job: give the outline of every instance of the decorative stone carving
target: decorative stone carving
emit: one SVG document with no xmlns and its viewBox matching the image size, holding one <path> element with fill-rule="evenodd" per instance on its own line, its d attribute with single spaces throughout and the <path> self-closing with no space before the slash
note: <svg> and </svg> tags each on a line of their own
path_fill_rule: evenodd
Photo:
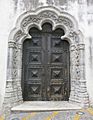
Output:
<svg viewBox="0 0 93 120">
<path fill-rule="evenodd" d="M 20 40 L 20 38 L 25 34 L 20 30 L 15 34 L 14 39 L 16 41 Z"/>
<path fill-rule="evenodd" d="M 62 18 L 62 16 L 60 17 L 52 11 L 46 10 L 48 11 L 44 11 L 40 13 L 37 15 L 30 15 L 28 16 L 24 19 L 23 20 L 21 23 L 22 28 L 24 29 L 29 25 L 32 23 L 35 24 L 33 23 L 37 24 L 35 23 L 39 24 L 43 19 L 49 19 L 54 21 L 56 25 L 57 24 L 62 24 L 70 28 L 70 29 L 73 28 L 73 23 L 67 18 L 63 16 Z"/>
<path fill-rule="evenodd" d="M 66 2 L 67 4 L 67 0 L 47 0 L 47 4 L 50 5 L 55 5 L 60 6 L 65 4 Z"/>
<path fill-rule="evenodd" d="M 16 45 L 15 41 L 9 41 L 8 44 L 9 48 L 15 48 L 16 46 Z"/>
<path fill-rule="evenodd" d="M 65 17 L 61 17 L 63 16 L 59 17 L 60 18 L 56 19 L 56 23 L 60 23 L 65 25 L 71 29 L 72 27 L 73 29 L 73 24 L 70 20 Z"/>
<path fill-rule="evenodd" d="M 88 100 L 88 96 L 86 88 L 85 72 L 84 54 L 84 45 L 82 39 L 80 39 L 81 36 L 80 31 L 78 35 L 78 28 L 77 23 L 72 16 L 63 12 L 61 13 L 57 8 L 53 7 L 51 7 L 45 8 L 47 7 L 40 9 L 34 13 L 28 12 L 19 17 L 18 22 L 15 29 L 16 29 L 15 31 L 13 30 L 10 35 L 9 40 L 9 47 L 8 45 L 9 51 L 9 55 L 8 63 L 9 61 L 8 72 L 10 73 L 8 78 L 7 80 L 8 82 L 11 77 L 11 79 L 10 83 L 13 88 L 14 91 L 11 93 L 16 95 L 16 100 L 12 97 L 14 99 L 13 104 L 12 104 L 11 100 L 9 104 L 12 106 L 14 106 L 16 102 L 18 105 L 19 101 L 19 97 L 17 93 L 19 92 L 21 93 L 22 91 L 20 90 L 22 89 L 18 90 L 19 86 L 16 81 L 17 79 L 20 84 L 20 87 L 21 89 L 21 83 L 20 83 L 21 79 L 21 74 L 22 56 L 22 47 L 24 39 L 28 38 L 29 28 L 30 27 L 35 25 L 33 24 L 36 24 L 38 28 L 42 28 L 42 24 L 46 22 L 47 21 L 52 23 L 52 27 L 55 28 L 59 28 L 57 27 L 63 28 L 65 29 L 65 33 L 64 38 L 63 40 L 67 40 L 70 44 L 70 58 L 71 64 L 70 68 L 71 68 L 70 74 L 71 78 L 71 91 L 69 100 L 74 102 L 77 103 L 77 102 L 84 105 L 86 104 L 83 98 L 85 98 L 87 102 Z M 58 72 L 56 71 L 54 75 L 59 76 L 59 70 Z M 6 87 L 6 91 L 7 95 L 9 93 L 7 92 L 9 87 Z M 37 56 L 33 56 L 33 59 L 37 59 Z M 59 56 L 55 56 L 55 60 L 59 58 Z M 21 100 L 20 100 L 22 103 L 22 95 L 20 95 Z M 83 86 L 82 88 L 83 85 L 85 89 L 83 91 Z M 79 96 L 79 94 L 80 92 L 81 96 Z M 83 62 L 84 64 L 80 64 Z M 36 73 L 35 71 L 34 76 Z M 4 98 L 7 99 L 7 98 L 8 97 Z M 81 58 L 82 56 L 82 60 Z M 19 73 L 20 75 L 18 75 Z M 84 80 L 85 82 L 83 82 Z M 15 89 L 16 87 L 16 91 Z M 82 86 L 81 85 L 82 83 Z M 81 97 L 82 96 L 84 97 Z"/>
<path fill-rule="evenodd" d="M 47 0 L 47 4 L 49 5 L 53 5 L 54 3 L 54 1 L 52 0 Z"/>
<path fill-rule="evenodd" d="M 54 20 L 56 20 L 58 17 L 58 15 L 53 12 L 52 12 L 48 10 L 46 11 L 42 11 L 44 12 L 39 13 L 38 17 L 42 19 L 46 18 L 50 18 Z"/>
<path fill-rule="evenodd" d="M 39 23 L 41 19 L 36 17 L 37 16 L 29 16 L 25 18 L 22 22 L 22 27 L 25 28 L 28 24 L 33 23 Z"/>
<path fill-rule="evenodd" d="M 79 43 L 79 36 L 75 33 L 77 32 L 72 31 L 74 30 L 72 28 L 70 32 L 69 31 L 69 36 L 72 40 L 73 41 L 76 43 Z"/>
<path fill-rule="evenodd" d="M 16 49 L 14 50 L 13 51 L 13 62 L 12 60 L 13 64 L 13 68 L 17 68 L 17 64 L 18 54 L 18 50 Z"/>
</svg>

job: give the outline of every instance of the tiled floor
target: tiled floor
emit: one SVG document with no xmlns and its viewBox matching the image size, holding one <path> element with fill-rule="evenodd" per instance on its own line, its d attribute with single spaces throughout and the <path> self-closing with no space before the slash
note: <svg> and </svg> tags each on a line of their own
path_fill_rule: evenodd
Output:
<svg viewBox="0 0 93 120">
<path fill-rule="evenodd" d="M 18 112 L 14 113 L 14 111 L 8 119 L 9 120 L 93 120 L 93 109 L 92 108 L 88 108 L 88 109 L 75 110 L 71 110 L 67 111 L 69 110 L 63 111 L 57 111 L 43 112 L 31 112 L 27 113 L 23 112 L 17 113 Z"/>
<path fill-rule="evenodd" d="M 80 106 L 76 104 L 72 104 L 71 102 L 65 101 L 26 101 L 28 102 L 23 102 L 22 104 L 12 108 L 11 110 L 14 111 L 18 111 L 16 112 L 20 111 L 24 112 L 22 111 L 53 111 L 56 110 L 54 111 L 61 110 L 74 110 L 83 108 L 81 107 Z"/>
<path fill-rule="evenodd" d="M 93 108 L 82 109 L 81 107 L 75 104 L 71 104 L 71 103 L 64 101 L 66 102 L 48 102 L 50 101 L 46 102 L 48 101 L 42 102 L 37 102 L 33 101 L 35 102 L 25 102 L 20 105 L 16 106 L 17 107 L 12 108 L 12 112 L 10 116 L 6 119 L 0 118 L 0 120 L 93 120 Z"/>
</svg>

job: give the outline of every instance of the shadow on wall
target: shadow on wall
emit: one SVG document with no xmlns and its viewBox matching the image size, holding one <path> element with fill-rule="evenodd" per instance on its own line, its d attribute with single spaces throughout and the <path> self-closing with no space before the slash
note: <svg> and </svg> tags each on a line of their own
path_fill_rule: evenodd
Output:
<svg viewBox="0 0 93 120">
<path fill-rule="evenodd" d="M 0 93 L 0 120 L 5 120 L 4 117 L 4 116 L 1 109 L 2 109 L 2 102 L 1 101 L 2 95 Z"/>
<path fill-rule="evenodd" d="M 2 99 L 1 90 L 0 92 L 0 112 L 1 110 L 2 103 Z"/>
<path fill-rule="evenodd" d="M 3 96 L 1 93 L 1 91 L 0 91 L 0 120 L 2 120 L 4 119 L 1 119 L 2 117 L 3 112 L 2 110 L 3 98 L 2 100 Z"/>
</svg>

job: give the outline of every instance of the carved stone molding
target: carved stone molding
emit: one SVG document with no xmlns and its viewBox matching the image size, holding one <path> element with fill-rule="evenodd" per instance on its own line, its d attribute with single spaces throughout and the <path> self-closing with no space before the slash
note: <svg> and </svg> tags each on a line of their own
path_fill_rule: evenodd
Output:
<svg viewBox="0 0 93 120">
<path fill-rule="evenodd" d="M 52 24 L 52 29 L 55 30 L 56 28 L 60 28 L 64 29 L 66 35 L 62 36 L 62 40 L 66 40 L 69 42 L 70 46 L 70 67 L 71 85 L 71 91 L 69 101 L 73 101 L 73 102 L 81 104 L 85 106 L 86 105 L 88 105 L 88 96 L 86 88 L 85 71 L 85 67 L 84 50 L 85 49 L 83 39 L 82 34 L 78 28 L 78 25 L 75 19 L 70 14 L 63 12 L 62 12 L 58 9 L 54 7 L 43 7 L 40 9 L 35 10 L 37 11 L 32 12 L 30 11 L 23 14 L 19 17 L 17 21 L 16 26 L 11 32 L 9 38 L 9 62 L 12 67 L 8 68 L 8 74 L 10 71 L 9 77 L 7 78 L 12 78 L 12 81 L 15 83 L 13 87 L 14 90 L 16 91 L 16 94 L 23 91 L 15 89 L 16 86 L 18 88 L 20 85 L 20 88 L 21 88 L 21 83 L 20 83 L 21 79 L 21 74 L 22 66 L 22 49 L 23 41 L 27 38 L 31 38 L 31 36 L 29 34 L 29 29 L 32 27 L 36 27 L 41 30 L 42 28 L 42 24 L 48 22 Z M 20 101 L 19 100 L 19 96 L 17 96 L 16 102 Z M 18 85 L 16 82 L 16 78 L 19 82 L 19 86 Z M 83 92 L 83 88 L 81 85 L 82 83 L 85 88 Z M 22 94 L 20 94 L 21 101 L 22 103 Z M 83 98 L 82 98 L 83 96 L 86 100 L 86 104 L 85 102 Z M 16 103 L 15 102 L 14 100 L 12 106 Z M 77 97 L 80 95 L 82 94 L 82 97 Z M 7 91 L 7 87 L 6 90 L 6 92 L 8 95 Z M 12 83 L 11 81 L 11 85 L 12 87 Z M 7 99 L 7 98 L 8 97 L 4 98 Z M 12 61 L 12 65 L 11 63 Z M 85 82 L 83 82 L 84 80 Z M 78 101 L 77 99 L 78 98 Z M 10 103 L 11 105 L 11 102 Z"/>
<path fill-rule="evenodd" d="M 48 10 L 46 11 L 44 11 L 40 13 L 37 15 L 29 15 L 25 18 L 23 20 L 21 23 L 21 27 L 25 32 L 26 27 L 30 26 L 30 24 L 34 24 L 38 25 L 39 24 L 39 26 L 36 26 L 39 28 L 40 25 L 40 28 L 42 24 L 40 23 L 43 23 L 45 19 L 46 20 L 52 22 L 52 25 L 53 23 L 55 27 L 57 24 L 61 24 L 65 27 L 68 27 L 70 30 L 72 28 L 73 30 L 73 23 L 71 22 L 72 21 L 67 18 L 63 16 L 58 16 L 55 12 Z"/>
<path fill-rule="evenodd" d="M 8 44 L 9 48 L 15 48 L 16 46 L 16 45 L 15 41 L 9 41 Z"/>
<path fill-rule="evenodd" d="M 65 30 L 65 34 L 69 34 L 67 33 L 70 32 L 69 37 L 71 37 L 72 31 L 72 30 L 77 31 L 78 27 L 76 20 L 70 15 L 68 13 L 64 12 L 60 12 L 60 10 L 56 8 L 52 7 L 48 7 L 48 6 L 44 8 L 42 6 L 42 9 L 38 9 L 34 12 L 31 13 L 30 11 L 23 14 L 19 17 L 16 24 L 16 28 L 12 30 L 9 40 L 10 39 L 17 41 L 24 36 L 26 37 L 30 28 L 32 27 L 36 27 L 41 30 L 42 28 L 42 24 L 46 22 L 50 22 L 51 23 L 53 28 L 52 28 L 53 30 L 57 28 L 57 27 L 61 27 Z M 75 35 L 73 32 L 74 36 L 75 38 Z M 79 39 L 75 40 L 78 41 L 78 40 Z"/>
<path fill-rule="evenodd" d="M 24 31 L 23 33 L 22 30 L 18 30 L 15 35 L 14 38 L 15 41 L 17 41 L 24 35 L 25 35 Z"/>
</svg>

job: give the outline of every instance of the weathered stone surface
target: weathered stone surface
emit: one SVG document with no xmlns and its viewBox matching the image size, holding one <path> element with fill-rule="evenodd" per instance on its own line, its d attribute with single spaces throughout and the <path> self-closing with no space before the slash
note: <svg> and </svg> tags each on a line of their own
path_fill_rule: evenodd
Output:
<svg viewBox="0 0 93 120">
<path fill-rule="evenodd" d="M 8 63 L 6 88 L 5 101 L 4 103 L 6 107 L 9 102 L 8 108 L 17 104 L 18 104 L 20 100 L 22 103 L 21 79 L 22 61 L 22 43 L 17 43 L 28 36 L 30 36 L 26 33 L 28 32 L 28 27 L 31 27 L 32 24 L 37 25 L 40 30 L 41 28 L 41 24 L 44 19 L 46 19 L 50 21 L 53 21 L 53 23 L 51 22 L 56 29 L 57 26 L 61 27 L 65 26 L 67 28 L 66 30 L 66 34 L 65 39 L 71 40 L 70 41 L 70 51 L 71 57 L 70 55 L 71 69 L 70 73 L 71 77 L 71 88 L 70 101 L 74 101 L 81 103 L 81 101 L 86 102 L 83 104 L 87 104 L 90 101 L 92 102 L 89 103 L 93 103 L 93 86 L 92 88 L 93 82 L 92 80 L 93 76 L 93 33 L 92 35 L 93 27 L 93 1 L 91 0 L 47 0 L 44 2 L 48 4 L 46 4 L 41 0 L 10 0 L 9 2 L 11 6 L 8 13 L 6 10 L 6 13 L 2 15 L 9 15 L 8 17 L 11 19 L 7 26 L 9 26 L 8 31 L 9 29 L 9 33 L 11 29 L 11 25 L 13 28 L 13 23 L 20 14 L 17 13 L 23 13 L 22 9 L 21 8 L 23 4 L 27 15 L 26 17 L 22 18 L 22 21 L 19 19 L 21 22 L 20 26 L 16 26 L 17 30 L 16 32 L 13 32 L 12 37 L 13 35 L 12 39 L 9 39 L 8 49 Z M 78 23 L 79 28 L 82 32 L 80 33 L 77 29 L 73 30 L 74 28 L 73 15 Z M 43 11 L 43 4 L 46 6 L 45 9 L 49 7 L 47 6 L 51 6 L 56 9 L 53 11 L 49 10 L 45 11 Z M 64 16 L 64 11 L 70 14 L 71 14 L 68 19 L 67 16 Z M 2 29 L 4 25 L 4 24 L 0 27 L 1 29 L 1 33 L 3 30 L 3 34 L 6 32 Z M 4 36 L 7 36 L 5 35 L 4 34 L 0 41 L 5 41 Z M 35 13 L 36 13 L 35 9 L 38 9 L 39 13 L 37 11 L 37 16 Z M 58 8 L 63 11 L 58 12 L 57 9 Z M 4 79 L 1 79 L 1 83 L 3 83 Z M 42 6 L 41 12 L 39 11 L 41 6 Z M 88 95 L 89 93 L 90 100 L 89 99 L 88 100 Z M 2 68 L 1 73 L 3 73 L 3 69 Z M 6 23 L 5 25 L 5 29 L 7 29 L 6 27 Z M 64 8 L 65 9 L 60 9 L 60 8 Z M 31 15 L 31 13 L 35 14 Z M 87 84 L 86 86 L 86 82 L 87 80 Z M 87 90 L 88 90 L 88 94 L 87 94 Z M 43 3 L 42 5 L 41 2 L 43 2 Z M 33 12 L 30 11 L 32 10 Z M 84 40 L 83 38 L 84 35 Z"/>
</svg>

